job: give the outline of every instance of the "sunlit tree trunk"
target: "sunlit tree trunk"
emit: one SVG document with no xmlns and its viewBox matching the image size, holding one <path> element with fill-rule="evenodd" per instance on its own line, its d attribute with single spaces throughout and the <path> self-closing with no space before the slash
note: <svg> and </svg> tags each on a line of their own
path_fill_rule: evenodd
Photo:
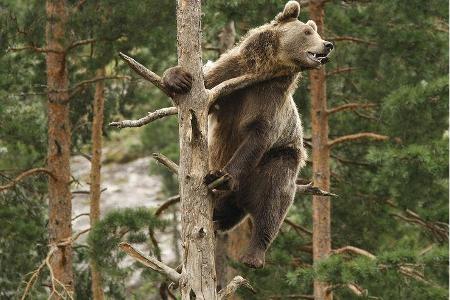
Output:
<svg viewBox="0 0 450 300">
<path fill-rule="evenodd" d="M 71 224 L 71 215 L 72 211 L 70 186 L 70 164 L 71 132 L 69 120 L 69 113 L 68 74 L 65 48 L 66 44 L 66 35 L 67 9 L 65 0 L 47 0 L 46 5 L 47 21 L 46 26 L 46 35 L 47 51 L 46 56 L 48 95 L 48 154 L 47 161 L 49 170 L 54 174 L 55 178 L 49 177 L 48 195 L 49 199 L 49 220 L 48 227 L 50 244 L 53 245 L 71 238 L 72 231 Z M 55 278 L 65 285 L 67 291 L 73 291 L 72 246 L 69 242 L 66 246 L 59 246 L 50 261 Z"/>
<path fill-rule="evenodd" d="M 328 122 L 327 109 L 326 86 L 326 77 L 325 68 L 310 71 L 311 116 L 312 128 L 312 153 L 313 177 L 314 185 L 328 192 L 330 185 L 329 153 L 328 138 Z M 313 259 L 315 263 L 329 255 L 331 248 L 330 207 L 330 202 L 329 197 L 317 196 L 313 196 Z M 310 18 L 316 22 L 319 34 L 323 37 L 324 21 L 324 0 L 316 0 L 309 3 L 309 10 Z M 326 291 L 328 285 L 316 280 L 314 283 L 314 299 L 327 300 L 332 300 L 332 294 Z"/>
<path fill-rule="evenodd" d="M 101 176 L 101 167 L 103 122 L 104 118 L 104 81 L 101 80 L 96 83 L 93 108 L 92 141 L 92 157 L 91 161 L 90 186 L 90 222 L 91 228 L 99 221 L 100 217 Z M 92 295 L 94 300 L 100 300 L 104 299 L 101 274 L 95 261 L 91 260 L 90 265 L 92 281 L 91 284 Z M 96 75 L 97 78 L 105 77 L 105 68 L 103 67 L 97 70 Z"/>
</svg>

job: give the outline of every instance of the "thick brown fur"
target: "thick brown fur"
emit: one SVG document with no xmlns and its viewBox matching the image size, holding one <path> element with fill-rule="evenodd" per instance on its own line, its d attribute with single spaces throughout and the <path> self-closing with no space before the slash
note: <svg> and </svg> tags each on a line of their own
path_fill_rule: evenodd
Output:
<svg viewBox="0 0 450 300">
<path fill-rule="evenodd" d="M 277 234 L 295 194 L 296 186 L 295 182 L 300 168 L 304 166 L 306 159 L 306 154 L 303 144 L 303 129 L 297 109 L 292 97 L 297 85 L 301 70 L 319 67 L 321 63 L 308 58 L 307 52 L 322 53 L 330 53 L 332 47 L 317 34 L 315 24 L 311 21 L 305 24 L 297 20 L 300 9 L 296 1 L 288 1 L 283 12 L 277 15 L 274 21 L 250 31 L 237 46 L 221 56 L 211 67 L 206 66 L 204 73 L 206 88 L 211 88 L 226 80 L 245 74 L 258 74 L 275 73 L 281 70 L 290 70 L 292 75 L 273 79 L 259 83 L 233 93 L 217 100 L 210 110 L 209 131 L 209 166 L 212 171 L 206 179 L 209 182 L 227 172 L 232 178 L 227 187 L 231 190 L 218 197 L 214 212 L 214 222 L 217 230 L 230 230 L 249 214 L 254 224 L 250 245 L 240 261 L 251 267 L 260 268 L 264 265 L 266 251 Z M 164 83 L 175 92 L 187 91 L 186 85 L 189 80 L 188 73 L 177 67 L 167 70 L 163 77 Z"/>
</svg>

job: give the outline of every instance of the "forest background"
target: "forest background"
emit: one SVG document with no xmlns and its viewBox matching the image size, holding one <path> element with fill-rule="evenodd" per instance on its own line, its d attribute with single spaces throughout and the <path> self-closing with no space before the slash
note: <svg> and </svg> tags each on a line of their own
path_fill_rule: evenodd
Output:
<svg viewBox="0 0 450 300">
<path fill-rule="evenodd" d="M 312 281 L 319 279 L 332 287 L 335 299 L 448 299 L 448 2 L 443 0 L 419 1 L 360 1 L 345 0 L 326 2 L 324 39 L 335 42 L 336 49 L 326 69 L 328 108 L 332 111 L 329 116 L 329 138 L 335 140 L 343 136 L 353 136 L 333 146 L 330 163 L 332 192 L 340 196 L 331 198 L 332 249 L 354 246 L 374 255 L 333 255 L 312 267 L 311 248 L 311 197 L 298 195 L 288 215 L 289 224 L 285 224 L 270 251 L 266 268 L 256 271 L 244 268 L 232 259 L 224 261 L 225 267 L 237 270 L 252 283 L 258 293 L 240 291 L 242 299 L 300 299 L 312 294 Z M 65 33 L 69 49 L 66 54 L 70 102 L 71 154 L 91 158 L 95 91 L 101 89 L 104 96 L 103 140 L 106 151 L 101 164 L 126 163 L 159 152 L 178 162 L 178 141 L 177 118 L 171 117 L 137 129 L 117 129 L 107 126 L 110 121 L 141 118 L 148 112 L 167 106 L 167 98 L 160 91 L 136 77 L 118 57 L 119 52 L 130 54 L 158 74 L 176 64 L 176 40 L 175 1 L 65 1 L 68 16 Z M 48 133 L 47 95 L 51 92 L 47 84 L 45 44 L 46 6 L 45 1 L 15 1 L 1 0 L 0 5 L 0 185 L 10 184 L 12 179 L 26 170 L 45 166 L 47 162 Z M 92 299 L 90 263 L 93 259 L 102 278 L 102 289 L 108 299 L 171 299 L 163 278 L 136 264 L 131 264 L 116 247 L 119 241 L 124 240 L 143 245 L 143 249 L 159 255 L 158 235 L 177 235 L 177 208 L 173 205 L 165 217 L 157 218 L 152 208 L 118 209 L 101 216 L 101 221 L 73 245 L 74 290 L 76 299 Z M 37 173 L 0 192 L 0 299 L 16 299 L 23 294 L 32 271 L 37 269 L 48 253 L 48 233 L 47 174 Z M 204 61 L 216 59 L 224 47 L 223 35 L 233 27 L 236 41 L 249 29 L 269 21 L 284 7 L 285 1 L 217 1 L 207 0 L 203 6 L 203 25 Z M 309 79 L 306 71 L 294 96 L 305 127 L 305 144 L 311 148 L 311 133 Z M 144 166 L 161 181 L 160 201 L 178 193 L 177 179 L 166 169 L 152 162 Z M 49 295 L 50 273 L 44 269 L 29 292 L 31 299 L 44 299 Z M 299 176 L 306 181 L 311 179 L 311 160 Z M 307 4 L 302 10 L 300 19 L 305 22 L 309 19 Z M 357 133 L 373 133 L 384 138 L 357 137 Z M 80 191 L 74 176 L 71 191 Z M 175 253 L 179 247 L 175 238 L 171 246 Z M 174 267 L 179 263 L 175 260 L 166 262 Z"/>
</svg>

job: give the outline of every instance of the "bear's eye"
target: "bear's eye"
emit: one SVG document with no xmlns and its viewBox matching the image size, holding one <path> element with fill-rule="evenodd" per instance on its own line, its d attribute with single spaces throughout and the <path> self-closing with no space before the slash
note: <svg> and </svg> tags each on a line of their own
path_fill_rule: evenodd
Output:
<svg viewBox="0 0 450 300">
<path fill-rule="evenodd" d="M 312 34 L 311 30 L 307 29 L 306 29 L 304 33 L 306 34 L 304 35 L 311 35 Z"/>
</svg>

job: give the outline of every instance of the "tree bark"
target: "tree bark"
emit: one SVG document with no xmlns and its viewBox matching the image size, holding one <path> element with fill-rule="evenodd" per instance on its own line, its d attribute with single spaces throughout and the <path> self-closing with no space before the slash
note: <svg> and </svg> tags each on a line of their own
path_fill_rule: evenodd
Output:
<svg viewBox="0 0 450 300">
<path fill-rule="evenodd" d="M 183 300 L 191 299 L 195 296 L 196 300 L 217 299 L 216 286 L 216 278 L 214 258 L 214 234 L 212 220 L 213 205 L 212 198 L 204 181 L 204 177 L 208 170 L 208 155 L 207 138 L 208 98 L 203 81 L 201 53 L 201 0 L 177 0 L 177 18 L 178 64 L 190 72 L 193 76 L 193 83 L 191 91 L 187 94 L 175 96 L 175 100 L 179 105 L 180 163 L 179 173 L 180 187 L 183 259 L 182 264 L 183 268 L 180 287 Z"/>
<path fill-rule="evenodd" d="M 100 217 L 101 176 L 102 137 L 104 114 L 104 81 L 98 81 L 95 87 L 95 91 L 93 108 L 92 140 L 92 154 L 90 180 L 90 221 L 91 229 L 99 221 Z M 95 261 L 91 259 L 90 264 L 91 275 L 92 279 L 91 284 L 91 289 L 94 300 L 103 300 L 104 296 L 102 282 L 102 276 Z M 96 71 L 96 77 L 105 77 L 105 68 L 103 67 Z"/>
<path fill-rule="evenodd" d="M 329 192 L 330 182 L 329 155 L 328 136 L 328 120 L 326 90 L 326 73 L 324 68 L 310 71 L 311 118 L 312 126 L 312 152 L 313 178 L 314 186 Z M 330 208 L 330 202 L 329 197 L 317 196 L 313 196 L 313 259 L 315 264 L 329 255 L 331 247 Z M 323 37 L 324 27 L 324 0 L 316 0 L 309 3 L 309 10 L 310 18 L 316 22 L 318 29 L 318 33 Z M 332 300 L 333 297 L 331 292 L 327 292 L 327 284 L 316 280 L 314 283 L 314 298 L 320 300 Z"/>
<path fill-rule="evenodd" d="M 46 56 L 48 95 L 48 154 L 47 161 L 49 170 L 56 178 L 50 177 L 48 189 L 49 205 L 49 241 L 52 246 L 66 239 L 70 239 L 72 234 L 71 223 L 71 214 L 70 165 L 71 132 L 69 120 L 69 113 L 68 74 L 65 50 L 66 36 L 67 9 L 65 0 L 47 0 L 46 5 L 47 22 L 46 27 L 46 38 L 47 48 L 55 51 L 47 52 Z M 69 292 L 73 292 L 72 249 L 71 242 L 65 245 L 58 247 L 50 261 L 55 278 L 63 284 Z"/>
</svg>

